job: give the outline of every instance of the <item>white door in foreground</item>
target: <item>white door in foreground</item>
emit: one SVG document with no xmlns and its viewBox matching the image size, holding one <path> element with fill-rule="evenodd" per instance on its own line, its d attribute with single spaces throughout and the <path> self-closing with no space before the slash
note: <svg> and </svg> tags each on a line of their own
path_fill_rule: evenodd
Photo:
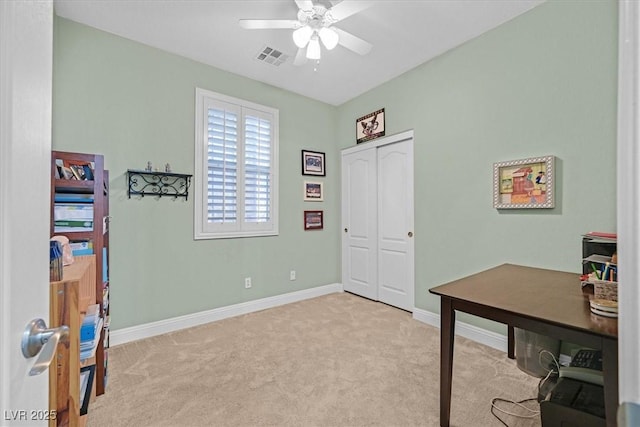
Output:
<svg viewBox="0 0 640 427">
<path fill-rule="evenodd" d="M 0 1 L 0 426 L 46 426 L 51 415 L 48 410 L 48 372 L 35 376 L 27 375 L 36 358 L 26 359 L 21 352 L 21 338 L 26 325 L 35 317 L 49 321 L 49 284 L 48 261 L 49 257 L 50 183 L 53 6 L 50 0 Z"/>
</svg>

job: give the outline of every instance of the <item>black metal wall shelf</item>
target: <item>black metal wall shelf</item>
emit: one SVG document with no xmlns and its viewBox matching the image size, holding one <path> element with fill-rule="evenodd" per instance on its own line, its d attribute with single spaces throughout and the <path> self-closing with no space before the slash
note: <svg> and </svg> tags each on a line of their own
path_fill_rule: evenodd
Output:
<svg viewBox="0 0 640 427">
<path fill-rule="evenodd" d="M 140 196 L 150 195 L 159 197 L 168 196 L 176 198 L 183 197 L 187 200 L 188 196 L 188 191 L 191 181 L 192 175 L 167 172 L 160 172 L 136 170 L 127 169 L 128 181 L 128 195 L 130 199 L 132 195 L 142 195 Z"/>
</svg>

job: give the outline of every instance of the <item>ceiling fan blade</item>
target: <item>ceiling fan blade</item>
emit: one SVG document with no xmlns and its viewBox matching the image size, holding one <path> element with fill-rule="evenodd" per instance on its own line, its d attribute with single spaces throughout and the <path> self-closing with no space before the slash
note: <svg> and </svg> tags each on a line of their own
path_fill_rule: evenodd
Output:
<svg viewBox="0 0 640 427">
<path fill-rule="evenodd" d="M 305 64 L 307 62 L 306 53 L 306 49 L 304 48 L 299 48 L 296 55 L 294 60 L 293 65 L 298 66 Z"/>
<path fill-rule="evenodd" d="M 338 44 L 361 55 L 365 55 L 370 52 L 373 46 L 369 43 L 364 40 L 336 27 L 330 27 L 338 33 L 339 37 Z"/>
<path fill-rule="evenodd" d="M 352 15 L 362 11 L 368 8 L 373 5 L 373 1 L 359 1 L 345 0 L 330 8 L 327 12 L 331 17 L 334 23 L 342 20 Z"/>
<path fill-rule="evenodd" d="M 295 29 L 299 27 L 300 23 L 296 20 L 268 19 L 240 19 L 239 24 L 242 28 L 247 29 Z"/>
<path fill-rule="evenodd" d="M 313 6 L 313 2 L 310 0 L 295 0 L 295 1 L 297 5 L 300 10 L 308 11 L 312 10 Z"/>
</svg>

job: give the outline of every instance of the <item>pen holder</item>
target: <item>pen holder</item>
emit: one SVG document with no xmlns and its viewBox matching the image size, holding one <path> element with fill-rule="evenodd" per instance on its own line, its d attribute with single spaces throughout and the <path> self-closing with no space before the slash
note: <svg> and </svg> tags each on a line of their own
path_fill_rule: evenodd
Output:
<svg viewBox="0 0 640 427">
<path fill-rule="evenodd" d="M 594 298 L 603 299 L 613 301 L 617 301 L 617 292 L 618 282 L 614 281 L 591 280 L 594 286 Z"/>
</svg>

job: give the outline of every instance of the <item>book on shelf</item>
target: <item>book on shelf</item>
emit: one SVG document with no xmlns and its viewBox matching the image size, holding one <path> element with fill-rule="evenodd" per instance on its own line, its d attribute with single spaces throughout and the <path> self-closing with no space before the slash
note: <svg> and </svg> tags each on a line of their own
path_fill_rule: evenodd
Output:
<svg viewBox="0 0 640 427">
<path fill-rule="evenodd" d="M 87 323 L 91 323 L 95 324 L 97 321 L 97 317 L 99 317 L 100 310 L 99 309 L 99 304 L 90 304 L 92 305 L 88 305 L 85 314 L 83 321 L 83 324 Z"/>
<path fill-rule="evenodd" d="M 71 241 L 70 244 L 73 256 L 92 255 L 93 253 L 93 242 L 89 240 L 83 241 Z"/>
<path fill-rule="evenodd" d="M 76 232 L 89 232 L 93 231 L 93 227 L 91 226 L 72 226 L 58 225 L 54 225 L 54 233 Z"/>
<path fill-rule="evenodd" d="M 108 286 L 105 286 L 103 289 L 103 308 L 105 311 L 108 305 L 109 295 L 109 290 Z"/>
<path fill-rule="evenodd" d="M 71 180 L 94 180 L 94 166 L 93 162 L 75 161 L 59 159 L 56 159 L 56 178 Z"/>
<path fill-rule="evenodd" d="M 62 179 L 69 180 L 73 180 L 77 179 L 73 173 L 70 167 L 62 166 L 63 165 L 58 165 L 56 166 L 57 172 L 57 178 Z"/>
<path fill-rule="evenodd" d="M 55 203 L 54 208 L 54 232 L 93 231 L 93 204 L 73 203 Z"/>
<path fill-rule="evenodd" d="M 102 265 L 103 283 L 107 283 L 109 281 L 108 272 L 108 252 L 106 247 L 102 247 Z"/>
<path fill-rule="evenodd" d="M 70 165 L 69 167 L 71 170 L 76 179 L 81 180 L 87 180 L 84 170 L 85 169 L 81 167 L 83 166 L 75 165 Z"/>
<path fill-rule="evenodd" d="M 80 336 L 81 342 L 87 342 L 91 341 L 91 342 L 95 339 L 96 333 L 96 325 L 92 325 L 86 324 L 88 325 L 83 325 L 80 329 Z"/>
<path fill-rule="evenodd" d="M 98 327 L 100 323 L 100 317 L 96 315 L 91 317 L 88 321 L 86 316 L 84 321 L 80 328 L 80 348 L 83 349 L 83 343 L 85 348 L 90 346 L 96 338 L 96 334 L 98 334 Z"/>
<path fill-rule="evenodd" d="M 94 203 L 94 194 L 72 193 L 56 192 L 54 195 L 54 202 L 59 203 Z"/>
<path fill-rule="evenodd" d="M 92 167 L 90 164 L 85 164 L 83 165 L 82 166 L 87 180 L 94 180 L 93 168 Z"/>
<path fill-rule="evenodd" d="M 93 220 L 77 219 L 71 219 L 69 220 L 55 220 L 54 223 L 55 226 L 67 227 L 71 227 L 86 228 L 92 231 L 93 227 Z"/>
<path fill-rule="evenodd" d="M 80 360 L 82 361 L 90 358 L 95 356 L 99 341 L 101 337 L 101 332 L 103 325 L 103 319 L 100 317 L 98 317 L 98 321 L 94 328 L 95 333 L 93 339 L 82 340 L 81 338 L 80 345 Z"/>
<path fill-rule="evenodd" d="M 87 232 L 91 232 L 93 229 L 90 227 L 74 227 L 58 226 L 54 226 L 54 233 L 66 233 Z"/>
<path fill-rule="evenodd" d="M 104 330 L 104 335 L 103 346 L 105 349 L 109 347 L 109 330 L 106 326 Z"/>
<path fill-rule="evenodd" d="M 93 220 L 94 211 L 93 204 L 81 203 L 54 203 L 54 221 L 61 220 Z"/>
</svg>

